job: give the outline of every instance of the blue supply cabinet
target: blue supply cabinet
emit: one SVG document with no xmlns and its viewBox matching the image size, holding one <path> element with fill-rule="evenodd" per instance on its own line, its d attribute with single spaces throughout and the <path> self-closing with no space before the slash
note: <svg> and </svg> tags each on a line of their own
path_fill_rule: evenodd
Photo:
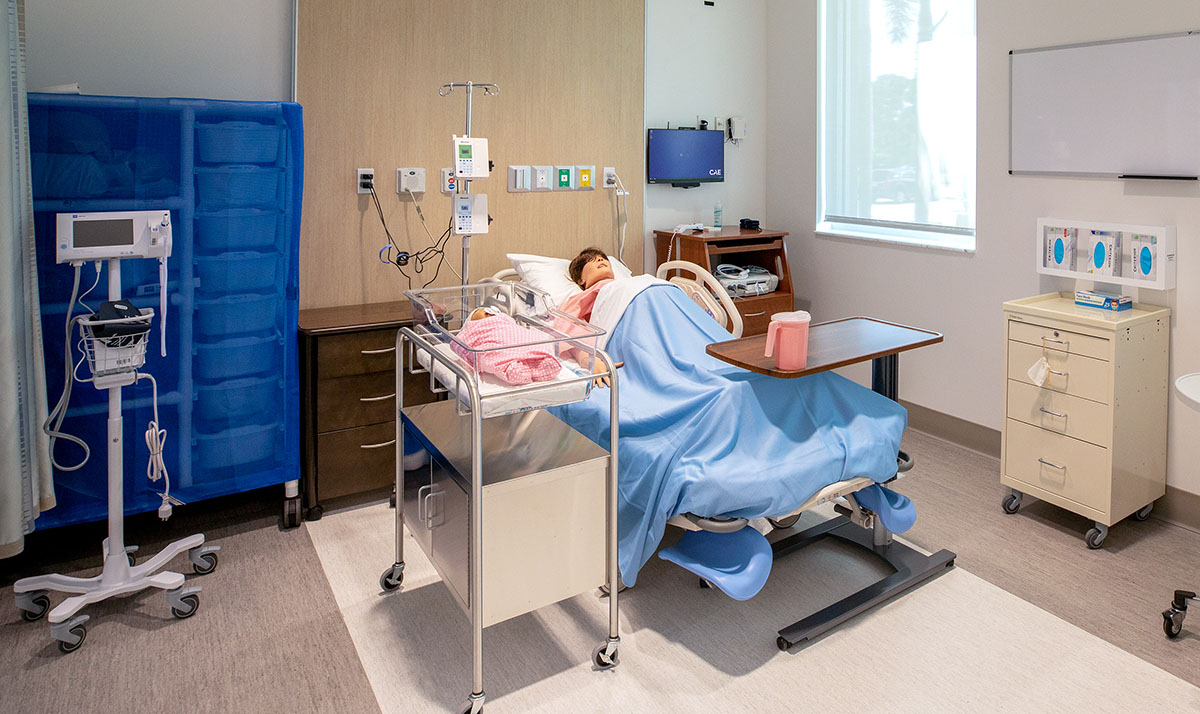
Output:
<svg viewBox="0 0 1200 714">
<path fill-rule="evenodd" d="M 170 474 L 172 495 L 189 502 L 297 480 L 300 476 L 297 329 L 298 301 L 298 249 L 303 177 L 303 137 L 300 105 L 291 103 L 28 94 L 38 273 L 49 400 L 56 402 L 65 377 L 64 324 L 74 276 L 72 266 L 55 263 L 55 213 L 170 209 L 174 243 L 168 274 L 167 357 L 159 353 L 160 316 L 156 314 L 144 369 L 158 380 L 160 428 L 168 430 L 164 459 Z M 36 519 L 38 529 L 101 519 L 107 514 L 105 446 L 107 391 L 76 383 L 62 430 L 85 439 L 92 452 L 85 466 L 75 471 L 55 470 L 56 506 Z M 150 386 L 145 382 L 124 389 L 125 501 L 127 514 L 158 509 L 162 485 L 144 477 L 148 452 L 143 435 L 153 415 Z M 141 307 L 159 308 L 157 260 L 127 260 L 122 262 L 122 295 Z M 83 267 L 80 291 L 100 280 L 86 302 L 94 308 L 107 297 L 107 274 Z M 56 458 L 65 467 L 79 462 L 83 454 L 75 445 L 59 440 Z M 285 519 L 292 504 L 298 524 L 299 498 L 285 501 Z M 80 357 L 72 334 L 72 359 Z"/>
</svg>

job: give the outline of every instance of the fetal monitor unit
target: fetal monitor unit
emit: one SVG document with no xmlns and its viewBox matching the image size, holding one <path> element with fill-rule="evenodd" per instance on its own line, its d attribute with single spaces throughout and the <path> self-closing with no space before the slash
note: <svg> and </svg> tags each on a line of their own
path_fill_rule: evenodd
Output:
<svg viewBox="0 0 1200 714">
<path fill-rule="evenodd" d="M 457 177 L 467 179 L 475 179 L 488 178 L 490 174 L 489 167 L 488 142 L 487 138 L 463 137 L 453 136 L 455 157 L 454 172 Z"/>
<path fill-rule="evenodd" d="M 488 211 L 486 194 L 465 194 L 461 193 L 454 196 L 454 234 L 459 235 L 479 235 L 488 233 Z"/>
</svg>

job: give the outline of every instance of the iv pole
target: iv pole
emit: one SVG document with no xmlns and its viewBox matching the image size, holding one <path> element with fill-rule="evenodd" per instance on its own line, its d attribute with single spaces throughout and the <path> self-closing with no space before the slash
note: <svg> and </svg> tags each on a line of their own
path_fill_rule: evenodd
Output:
<svg viewBox="0 0 1200 714">
<path fill-rule="evenodd" d="M 439 88 L 438 95 L 444 97 L 452 93 L 455 87 L 466 87 L 466 116 L 465 137 L 471 137 L 472 111 L 472 94 L 474 88 L 482 88 L 486 96 L 493 96 L 499 93 L 499 87 L 493 83 L 475 83 L 469 81 L 465 82 L 455 82 L 444 84 Z M 470 235 L 462 235 L 462 254 L 461 277 L 463 286 L 468 284 L 468 265 L 470 242 Z M 458 184 L 459 192 L 463 194 L 470 194 L 470 179 L 459 179 Z"/>
</svg>

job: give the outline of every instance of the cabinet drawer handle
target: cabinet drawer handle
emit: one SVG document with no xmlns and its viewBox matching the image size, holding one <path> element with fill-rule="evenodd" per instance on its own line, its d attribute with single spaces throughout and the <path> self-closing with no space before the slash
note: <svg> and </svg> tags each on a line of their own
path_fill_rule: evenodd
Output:
<svg viewBox="0 0 1200 714">
<path fill-rule="evenodd" d="M 1043 342 L 1050 342 L 1066 346 L 1069 346 L 1069 341 L 1060 340 L 1047 337 L 1043 336 L 1042 338 Z"/>
<path fill-rule="evenodd" d="M 754 313 L 747 313 L 742 316 L 748 318 L 751 317 L 755 317 L 765 315 L 766 310 Z"/>
<path fill-rule="evenodd" d="M 1069 376 L 1067 372 L 1058 371 L 1051 369 L 1046 370 L 1051 374 L 1058 376 L 1065 377 Z"/>
<path fill-rule="evenodd" d="M 388 441 L 380 443 L 374 444 L 360 445 L 360 449 L 373 449 L 384 448 L 395 444 L 397 440 L 393 439 Z"/>
<path fill-rule="evenodd" d="M 395 347 L 394 346 L 386 348 L 371 350 L 360 350 L 360 354 L 365 356 L 370 355 L 374 355 L 391 353 L 395 352 Z"/>
<path fill-rule="evenodd" d="M 390 394 L 373 397 L 361 397 L 359 402 L 374 402 L 383 401 L 395 398 L 395 392 Z"/>
<path fill-rule="evenodd" d="M 1058 465 L 1047 461 L 1039 457 L 1038 462 L 1043 465 L 1059 470 L 1065 470 L 1065 466 Z"/>
<path fill-rule="evenodd" d="M 1063 419 L 1067 419 L 1068 414 L 1054 412 L 1044 408 L 1039 408 L 1040 412 L 1051 416 Z"/>
<path fill-rule="evenodd" d="M 418 488 L 417 499 L 417 519 L 423 523 L 428 527 L 429 519 L 426 514 L 427 502 L 426 504 L 427 492 L 432 490 L 432 485 L 426 485 Z"/>
</svg>

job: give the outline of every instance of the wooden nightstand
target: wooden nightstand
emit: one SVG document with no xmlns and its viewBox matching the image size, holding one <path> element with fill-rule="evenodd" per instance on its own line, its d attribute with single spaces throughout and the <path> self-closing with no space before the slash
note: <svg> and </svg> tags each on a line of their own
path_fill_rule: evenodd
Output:
<svg viewBox="0 0 1200 714">
<path fill-rule="evenodd" d="M 740 266 L 757 265 L 779 276 L 778 290 L 764 295 L 732 298 L 743 320 L 743 336 L 750 336 L 765 333 L 772 313 L 794 310 L 794 299 L 784 239 L 788 232 L 770 230 L 744 231 L 736 227 L 726 227 L 716 231 L 674 233 L 669 230 L 655 230 L 657 266 L 671 258 L 696 263 L 715 275 L 717 264 L 728 263 Z"/>
<path fill-rule="evenodd" d="M 324 511 L 322 503 L 336 497 L 382 488 L 395 483 L 395 341 L 398 328 L 412 324 L 409 301 L 395 302 L 301 310 L 299 316 L 301 391 L 301 468 L 306 520 L 318 520 Z M 405 374 L 405 400 L 408 405 L 435 401 L 427 377 Z"/>
</svg>

